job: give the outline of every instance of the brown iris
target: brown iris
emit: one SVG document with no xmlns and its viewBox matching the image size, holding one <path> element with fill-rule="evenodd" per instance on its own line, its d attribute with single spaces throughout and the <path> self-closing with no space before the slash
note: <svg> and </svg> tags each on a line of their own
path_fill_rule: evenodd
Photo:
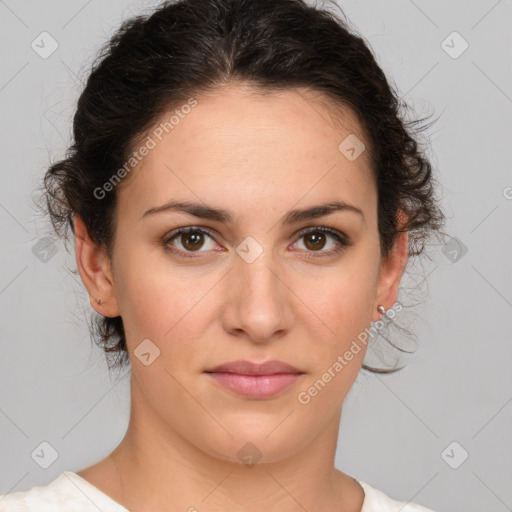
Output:
<svg viewBox="0 0 512 512">
<path fill-rule="evenodd" d="M 181 239 L 182 245 L 188 250 L 194 251 L 201 248 L 204 242 L 204 234 L 198 231 L 193 231 L 195 232 L 181 233 Z M 190 243 L 187 242 L 190 241 Z"/>
<path fill-rule="evenodd" d="M 305 244 L 307 248 L 313 250 L 317 250 L 323 248 L 325 244 L 325 234 L 318 232 L 311 232 L 304 236 L 305 240 Z"/>
</svg>

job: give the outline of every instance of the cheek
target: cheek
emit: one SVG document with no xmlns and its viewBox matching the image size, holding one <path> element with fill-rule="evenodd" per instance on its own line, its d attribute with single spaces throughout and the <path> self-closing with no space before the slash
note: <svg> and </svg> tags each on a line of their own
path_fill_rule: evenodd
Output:
<svg viewBox="0 0 512 512">
<path fill-rule="evenodd" d="M 116 280 L 116 294 L 127 338 L 130 354 L 142 340 L 149 339 L 159 347 L 166 360 L 176 361 L 186 357 L 186 347 L 191 347 L 192 342 L 201 338 L 211 316 L 216 294 L 215 285 L 221 276 L 205 273 L 195 277 L 191 275 L 191 271 L 168 264 L 164 258 L 153 259 L 147 254 L 137 255 L 137 251 L 130 251 L 130 257 L 125 258 L 117 265 Z"/>
<path fill-rule="evenodd" d="M 201 338 L 210 321 L 215 321 L 215 312 L 223 308 L 222 289 L 230 279 L 223 280 L 224 272 L 213 272 L 201 267 L 171 265 L 165 257 L 131 249 L 125 251 L 122 259 L 118 258 L 115 275 L 116 294 L 128 341 L 136 345 L 145 338 L 151 339 L 160 347 L 172 350 L 171 346 L 179 340 L 181 345 Z M 375 261 L 369 261 L 368 253 L 361 245 L 358 250 L 352 251 L 337 267 L 309 269 L 306 273 L 299 271 L 284 271 L 293 286 L 293 293 L 289 300 L 298 324 L 302 324 L 313 340 L 319 340 L 319 350 L 326 352 L 321 358 L 340 350 L 370 324 L 375 292 Z"/>
<path fill-rule="evenodd" d="M 304 297 L 305 327 L 309 331 L 308 336 L 311 341 L 311 359 L 316 361 L 314 373 L 301 389 L 306 393 L 305 402 L 315 402 L 314 409 L 341 403 L 359 373 L 366 351 L 376 289 L 376 276 L 379 270 L 376 262 L 361 252 L 346 259 L 338 269 L 324 276 L 317 276 L 316 280 L 302 279 L 297 293 L 300 297 Z"/>
<path fill-rule="evenodd" d="M 321 289 L 311 297 L 307 305 L 315 314 L 308 314 L 306 329 L 310 329 L 310 360 L 314 362 L 313 372 L 304 382 L 298 391 L 296 399 L 299 408 L 311 416 L 325 417 L 338 414 L 338 410 L 358 375 L 366 353 L 374 293 L 373 279 L 364 282 L 355 275 L 346 277 L 340 274 L 340 278 L 327 280 Z"/>
<path fill-rule="evenodd" d="M 370 324 L 376 289 L 376 273 L 372 264 L 363 258 L 351 258 L 351 261 L 347 261 L 339 268 L 314 279 L 305 278 L 300 281 L 301 285 L 297 293 L 303 299 L 305 304 L 318 318 L 319 325 L 323 325 L 323 329 L 326 333 L 326 338 L 330 337 L 339 348 L 348 338 L 356 335 Z"/>
</svg>

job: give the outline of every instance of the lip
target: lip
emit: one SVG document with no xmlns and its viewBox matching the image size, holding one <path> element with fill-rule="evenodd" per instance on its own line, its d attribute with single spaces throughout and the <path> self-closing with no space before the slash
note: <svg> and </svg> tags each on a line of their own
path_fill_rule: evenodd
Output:
<svg viewBox="0 0 512 512">
<path fill-rule="evenodd" d="M 244 375 L 271 375 L 281 373 L 295 374 L 302 373 L 300 370 L 282 361 L 276 360 L 271 360 L 259 363 L 246 360 L 238 360 L 219 365 L 207 371 L 208 373 L 213 372 L 232 373 Z"/>
<path fill-rule="evenodd" d="M 286 363 L 277 360 L 273 360 L 260 363 L 240 360 L 223 364 L 205 372 L 218 383 L 224 387 L 244 397 L 258 399 L 269 398 L 278 394 L 288 388 L 305 373 Z"/>
</svg>

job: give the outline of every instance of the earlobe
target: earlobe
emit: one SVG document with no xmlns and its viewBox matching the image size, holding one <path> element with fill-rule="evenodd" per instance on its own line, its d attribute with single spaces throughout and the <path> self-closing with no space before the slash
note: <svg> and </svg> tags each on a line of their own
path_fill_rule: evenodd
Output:
<svg viewBox="0 0 512 512">
<path fill-rule="evenodd" d="M 93 309 L 103 316 L 112 317 L 119 316 L 119 312 L 115 292 L 110 263 L 105 248 L 99 246 L 90 238 L 85 225 L 80 216 L 77 213 L 74 218 L 75 242 L 75 253 L 77 268 L 80 274 L 82 280 L 90 296 L 90 302 Z"/>
</svg>

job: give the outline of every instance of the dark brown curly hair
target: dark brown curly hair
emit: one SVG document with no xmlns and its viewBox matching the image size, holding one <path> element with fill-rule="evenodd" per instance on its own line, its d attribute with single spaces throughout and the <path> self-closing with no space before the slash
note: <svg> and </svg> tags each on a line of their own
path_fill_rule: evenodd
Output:
<svg viewBox="0 0 512 512">
<path fill-rule="evenodd" d="M 405 121 L 408 106 L 391 87 L 366 41 L 349 27 L 344 15 L 310 6 L 301 0 L 179 0 L 164 3 L 149 14 L 128 19 L 102 48 L 96 58 L 78 102 L 73 122 L 73 141 L 64 159 L 51 164 L 44 177 L 43 204 L 57 235 L 67 241 L 70 228 L 74 235 L 74 214 L 81 215 L 92 241 L 106 249 L 111 259 L 116 216 L 116 187 L 99 200 L 94 191 L 103 186 L 127 160 L 141 136 L 164 115 L 192 96 L 212 91 L 231 81 L 241 81 L 266 91 L 303 87 L 321 94 L 336 105 L 351 108 L 363 128 L 378 192 L 378 226 L 383 254 L 388 253 L 400 231 L 409 232 L 409 256 L 419 256 L 430 236 L 439 232 L 445 219 L 436 197 L 431 163 L 420 149 L 417 134 L 425 128 L 422 120 Z M 110 365 L 120 368 L 129 363 L 122 317 L 111 318 L 99 316 L 92 324 L 96 342 L 105 352 Z M 405 212 L 406 222 L 400 230 L 396 218 L 399 211 Z M 382 373 L 396 370 L 374 368 L 364 365 L 364 369 Z"/>
</svg>

